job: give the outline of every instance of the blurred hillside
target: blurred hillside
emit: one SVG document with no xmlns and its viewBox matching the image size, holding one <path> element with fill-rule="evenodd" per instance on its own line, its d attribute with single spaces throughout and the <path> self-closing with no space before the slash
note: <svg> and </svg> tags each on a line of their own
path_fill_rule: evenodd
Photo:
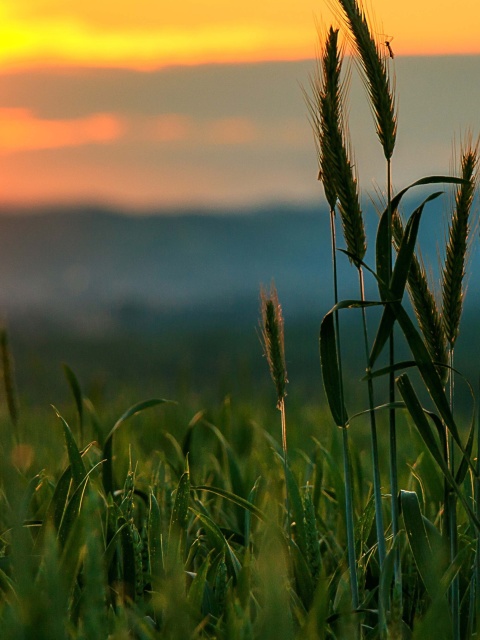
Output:
<svg viewBox="0 0 480 640">
<path fill-rule="evenodd" d="M 227 215 L 209 215 L 201 211 L 145 216 L 123 215 L 100 209 L 37 211 L 29 215 L 4 212 L 0 217 L 0 310 L 7 321 L 16 357 L 18 374 L 25 387 L 38 389 L 38 394 L 52 402 L 61 377 L 59 362 L 68 362 L 88 384 L 103 384 L 108 379 L 157 393 L 174 393 L 186 385 L 200 392 L 214 389 L 222 393 L 241 388 L 247 394 L 269 379 L 257 335 L 259 286 L 275 280 L 286 319 L 290 379 L 309 393 L 320 389 L 317 339 L 321 319 L 331 306 L 331 256 L 328 213 L 304 207 L 288 206 L 231 212 Z M 469 344 L 466 366 L 472 361 L 472 347 L 480 288 L 474 277 L 479 270 L 478 257 L 473 253 L 466 320 L 465 337 L 459 344 L 459 352 Z M 436 262 L 436 243 L 442 240 L 441 208 L 431 206 L 422 222 L 422 253 Z M 340 257 L 340 296 L 357 296 L 357 278 L 346 258 Z M 369 230 L 374 231 L 378 217 L 374 211 L 367 212 Z M 342 320 L 346 325 L 357 318 L 347 312 Z M 356 358 L 355 348 L 351 347 L 353 362 Z M 368 262 L 375 264 L 370 250 Z"/>
</svg>

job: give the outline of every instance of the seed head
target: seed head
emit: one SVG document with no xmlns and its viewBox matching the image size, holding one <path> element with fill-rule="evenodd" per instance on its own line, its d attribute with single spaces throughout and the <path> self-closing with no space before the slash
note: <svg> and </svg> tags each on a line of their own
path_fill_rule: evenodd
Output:
<svg viewBox="0 0 480 640">
<path fill-rule="evenodd" d="M 271 376 L 276 388 L 277 396 L 277 407 L 280 407 L 286 395 L 287 374 L 285 361 L 284 338 L 284 324 L 281 307 L 278 300 L 278 295 L 274 284 L 272 283 L 268 294 L 262 286 L 260 294 L 261 308 L 261 335 L 264 351 L 270 370 Z"/>
</svg>

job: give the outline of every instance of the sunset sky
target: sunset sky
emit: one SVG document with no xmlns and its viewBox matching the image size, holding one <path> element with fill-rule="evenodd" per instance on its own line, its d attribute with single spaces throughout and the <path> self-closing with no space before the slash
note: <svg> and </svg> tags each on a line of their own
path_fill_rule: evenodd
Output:
<svg viewBox="0 0 480 640">
<path fill-rule="evenodd" d="M 313 198 L 317 185 L 313 184 L 315 156 L 300 85 L 307 85 L 317 44 L 315 23 L 326 25 L 333 19 L 327 0 L 245 0 L 240 4 L 216 0 L 174 2 L 159 0 L 0 0 L 0 202 L 30 204 L 71 200 L 139 207 L 253 203 L 262 200 Z M 365 6 L 375 19 L 374 28 L 381 43 L 388 38 L 396 55 L 397 82 L 408 87 L 409 72 L 422 91 L 425 87 L 415 74 L 415 65 L 407 65 L 408 74 L 402 78 L 402 56 L 473 55 L 480 54 L 480 3 L 476 0 L 457 0 L 454 13 L 445 0 L 405 0 L 395 2 L 375 0 Z M 459 89 L 455 93 L 459 105 L 452 103 L 452 91 L 441 94 L 442 79 L 433 74 L 438 100 L 428 106 L 449 119 L 436 124 L 445 127 L 445 149 L 451 148 L 452 138 L 467 126 L 476 127 Z M 409 112 L 410 99 L 407 93 L 404 109 Z M 451 70 L 456 81 L 461 66 Z M 473 83 L 466 78 L 465 92 Z M 458 118 L 449 117 L 460 107 Z"/>
</svg>

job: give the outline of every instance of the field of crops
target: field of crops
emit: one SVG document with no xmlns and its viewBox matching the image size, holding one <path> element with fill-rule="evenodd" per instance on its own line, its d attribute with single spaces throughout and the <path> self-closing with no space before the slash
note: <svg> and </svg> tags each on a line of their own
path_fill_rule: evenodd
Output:
<svg viewBox="0 0 480 640">
<path fill-rule="evenodd" d="M 275 640 L 440 638 L 475 639 L 480 622 L 480 446 L 473 388 L 458 370 L 456 343 L 460 334 L 469 251 L 478 234 L 475 217 L 479 143 L 469 134 L 463 138 L 454 176 L 428 176 L 395 193 L 392 184 L 397 117 L 390 46 L 374 41 L 367 19 L 355 0 L 338 1 L 362 74 L 386 168 L 375 238 L 367 238 L 356 171 L 349 144 L 343 52 L 338 29 L 331 28 L 322 37 L 318 66 L 305 93 L 318 151 L 320 175 L 330 209 L 332 254 L 332 309 L 320 320 L 319 355 L 324 395 L 315 394 L 315 379 L 298 395 L 288 367 L 288 333 L 275 284 L 260 290 L 259 336 L 263 345 L 265 386 L 240 367 L 229 381 L 204 370 L 203 378 L 211 380 L 210 392 L 202 397 L 188 376 L 164 387 L 175 394 L 130 398 L 132 389 L 140 390 L 141 382 L 102 393 L 101 385 L 90 384 L 87 393 L 75 371 L 64 364 L 64 383 L 69 395 L 55 407 L 39 398 L 29 403 L 18 395 L 8 331 L 0 333 L 4 401 L 1 414 L 0 517 L 0 626 L 2 638 L 46 640 L 124 638 L 181 640 L 198 638 Z M 451 195 L 438 286 L 433 286 L 416 244 L 423 211 L 447 189 Z M 355 299 L 340 300 L 337 263 L 347 260 L 359 293 Z M 362 364 L 344 357 L 351 341 L 359 342 Z M 411 211 L 401 210 L 407 195 L 417 194 L 419 204 Z M 302 336 L 312 354 L 318 352 L 318 341 L 307 332 Z M 241 359 L 238 345 L 230 351 L 227 339 L 226 354 Z M 343 319 L 354 314 L 355 333 Z M 371 264 L 366 241 L 374 246 Z M 143 385 L 149 393 L 154 379 Z"/>
</svg>

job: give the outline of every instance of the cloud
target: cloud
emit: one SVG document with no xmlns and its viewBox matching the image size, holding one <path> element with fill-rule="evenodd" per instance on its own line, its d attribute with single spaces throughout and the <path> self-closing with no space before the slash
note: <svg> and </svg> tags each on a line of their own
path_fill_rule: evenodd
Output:
<svg viewBox="0 0 480 640">
<path fill-rule="evenodd" d="M 246 118 L 233 118 L 227 118 L 219 119 L 207 124 L 202 133 L 204 138 L 205 143 L 227 145 L 238 145 L 251 144 L 258 141 L 260 137 L 260 133 L 254 122 L 250 119 Z"/>
<path fill-rule="evenodd" d="M 317 159 L 305 103 L 299 85 L 308 86 L 308 74 L 314 67 L 314 62 L 169 68 L 151 73 L 128 70 L 86 69 L 0 74 L 0 147 L 0 174 L 2 178 L 1 201 L 106 201 L 140 206 L 228 202 L 232 204 L 257 200 L 310 199 L 321 197 L 321 187 L 317 181 Z M 400 99 L 398 143 L 394 154 L 394 183 L 398 189 L 423 175 L 448 172 L 451 155 L 451 139 L 477 122 L 480 87 L 470 81 L 479 74 L 480 57 L 396 59 L 396 80 Z M 352 72 L 348 119 L 356 163 L 365 195 L 374 183 L 384 184 L 384 163 L 361 80 Z"/>
<path fill-rule="evenodd" d="M 172 143 L 187 140 L 194 129 L 194 123 L 192 119 L 178 114 L 166 114 L 150 119 L 145 130 L 149 140 L 156 143 Z"/>
<path fill-rule="evenodd" d="M 124 127 L 119 118 L 111 114 L 95 114 L 84 118 L 68 120 L 47 120 L 36 117 L 28 108 L 0 108 L 0 153 L 4 154 L 44 149 L 50 149 L 91 144 L 104 144 L 113 142 L 122 136 Z"/>
</svg>

